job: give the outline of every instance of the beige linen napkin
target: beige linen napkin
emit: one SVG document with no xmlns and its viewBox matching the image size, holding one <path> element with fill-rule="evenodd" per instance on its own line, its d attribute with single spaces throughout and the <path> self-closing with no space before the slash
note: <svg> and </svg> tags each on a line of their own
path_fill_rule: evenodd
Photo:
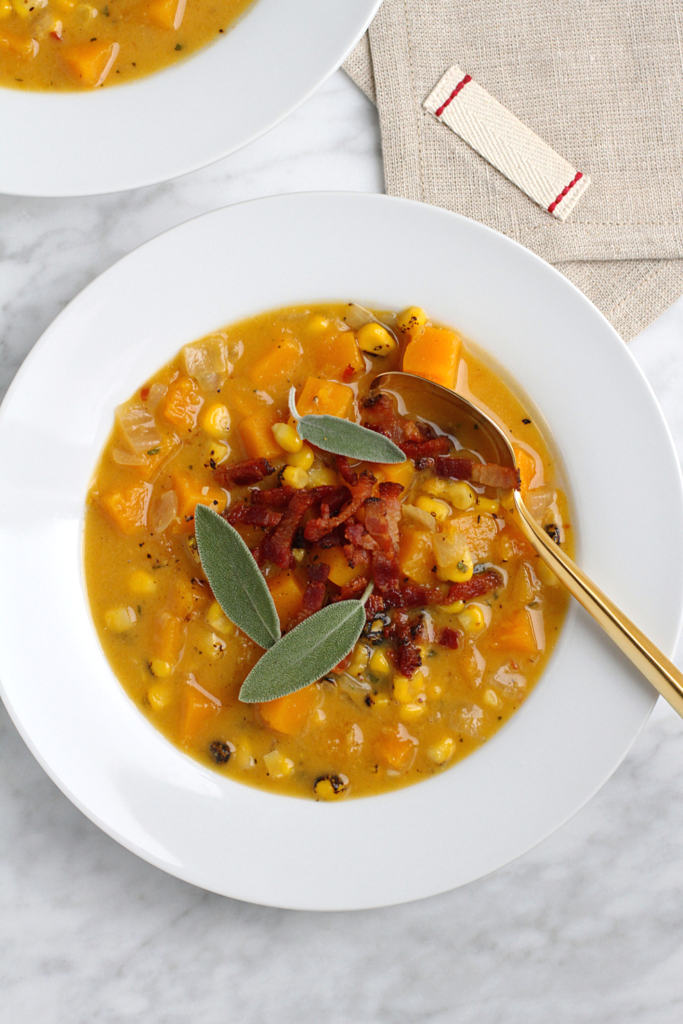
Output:
<svg viewBox="0 0 683 1024">
<path fill-rule="evenodd" d="M 583 290 L 628 341 L 651 322 L 683 293 L 683 0 L 472 0 L 385 0 L 369 30 L 343 66 L 379 109 L 387 193 L 442 206 L 492 226 L 541 255 Z M 450 66 L 455 64 L 592 182 L 564 223 L 536 204 L 422 105 Z"/>
</svg>

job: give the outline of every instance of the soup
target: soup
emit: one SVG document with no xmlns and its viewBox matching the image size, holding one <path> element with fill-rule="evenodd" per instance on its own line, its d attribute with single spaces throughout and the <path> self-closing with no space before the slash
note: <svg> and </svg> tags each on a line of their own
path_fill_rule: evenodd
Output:
<svg viewBox="0 0 683 1024">
<path fill-rule="evenodd" d="M 459 390 L 507 427 L 518 456 L 522 492 L 531 511 L 558 543 L 573 547 L 567 504 L 549 443 L 510 384 L 454 331 L 431 323 L 422 309 L 411 308 L 398 315 L 346 303 L 290 308 L 256 316 L 188 345 L 120 408 L 89 492 L 85 522 L 85 573 L 93 620 L 108 660 L 129 696 L 157 729 L 186 753 L 230 778 L 285 794 L 331 800 L 375 794 L 418 781 L 456 764 L 492 736 L 522 704 L 546 666 L 566 614 L 567 595 L 500 506 L 500 488 L 515 486 L 499 467 L 488 465 L 475 430 L 447 435 L 420 410 L 399 405 L 392 394 L 369 392 L 377 372 L 402 368 Z M 201 565 L 194 530 L 194 511 L 200 502 L 224 516 L 246 541 L 272 593 L 283 633 L 334 601 L 357 597 L 370 581 L 375 587 L 366 604 L 366 625 L 353 650 L 324 678 L 293 693 L 258 705 L 239 701 L 240 685 L 264 652 L 226 617 L 212 594 Z M 400 444 L 407 461 L 385 465 L 342 458 L 303 442 L 287 409 L 289 387 L 295 387 L 298 414 L 324 413 L 360 423 Z"/>
<path fill-rule="evenodd" d="M 61 90 L 90 89 L 134 80 L 178 62 L 227 32 L 250 5 L 251 0 L 213 0 L 209 3 L 181 0 L 111 0 L 87 3 L 76 0 L 0 0 L 0 86 L 37 90 Z"/>
</svg>

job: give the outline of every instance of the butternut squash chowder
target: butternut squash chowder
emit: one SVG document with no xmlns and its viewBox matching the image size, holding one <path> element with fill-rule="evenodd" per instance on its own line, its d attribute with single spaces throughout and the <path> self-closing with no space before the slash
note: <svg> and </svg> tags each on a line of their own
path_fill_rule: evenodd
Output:
<svg viewBox="0 0 683 1024">
<path fill-rule="evenodd" d="M 85 520 L 85 574 L 94 623 L 113 670 L 136 705 L 169 740 L 196 759 L 233 779 L 285 794 L 327 799 L 374 794 L 424 779 L 458 762 L 492 736 L 523 702 L 545 667 L 565 616 L 568 596 L 523 538 L 499 504 L 499 489 L 517 486 L 514 472 L 484 461 L 475 429 L 451 437 L 387 393 L 370 393 L 369 384 L 379 371 L 401 368 L 456 389 L 506 425 L 517 451 L 523 497 L 556 543 L 572 546 L 567 507 L 547 441 L 508 384 L 451 330 L 431 323 L 423 310 L 412 307 L 398 316 L 345 303 L 277 310 L 231 326 L 186 347 L 120 408 L 91 486 Z M 240 686 L 264 651 L 229 620 L 211 592 L 199 556 L 193 521 L 197 504 L 208 505 L 233 525 L 246 542 L 269 588 L 284 633 L 333 602 L 358 597 L 373 583 L 365 608 L 366 625 L 352 652 L 321 680 L 288 695 L 260 704 L 239 701 Z M 362 463 L 302 442 L 286 401 L 293 385 L 299 416 L 315 413 L 350 419 L 390 438 L 408 458 L 399 464 Z"/>
<path fill-rule="evenodd" d="M 63 90 L 86 89 L 130 81 L 161 69 L 188 56 L 226 32 L 251 4 L 251 0 L 214 0 L 210 3 L 193 0 L 97 0 L 91 3 L 74 0 L 0 0 L 0 85 L 33 90 Z"/>
</svg>

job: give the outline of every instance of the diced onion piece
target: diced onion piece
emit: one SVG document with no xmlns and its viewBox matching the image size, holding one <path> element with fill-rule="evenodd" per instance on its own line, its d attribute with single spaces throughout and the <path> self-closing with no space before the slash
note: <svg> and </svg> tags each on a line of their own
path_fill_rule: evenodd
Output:
<svg viewBox="0 0 683 1024">
<path fill-rule="evenodd" d="M 120 465 L 135 466 L 140 466 L 145 465 L 147 461 L 144 455 L 135 453 L 120 447 L 115 447 L 112 453 L 113 461 Z"/>
<path fill-rule="evenodd" d="M 376 318 L 370 311 L 355 303 L 349 303 L 345 312 L 345 319 L 347 324 L 351 330 L 356 331 L 361 327 L 368 323 L 376 322 Z"/>
<path fill-rule="evenodd" d="M 153 509 L 151 520 L 152 529 L 158 532 L 162 532 L 168 528 L 177 517 L 178 507 L 177 495 L 172 489 L 163 493 L 155 505 Z"/>
<path fill-rule="evenodd" d="M 401 507 L 403 517 L 409 522 L 418 525 L 428 531 L 436 532 L 436 519 L 428 512 L 413 505 L 403 504 Z"/>
<path fill-rule="evenodd" d="M 150 387 L 148 396 L 145 404 L 152 413 L 155 412 L 161 400 L 168 390 L 167 386 L 159 382 L 157 382 Z"/>
<path fill-rule="evenodd" d="M 196 343 L 184 347 L 183 354 L 186 372 L 190 376 L 195 378 L 200 387 L 204 390 L 217 390 L 224 382 L 229 372 L 229 366 L 227 348 L 227 337 L 222 334 L 217 334 Z"/>
<path fill-rule="evenodd" d="M 117 420 L 126 440 L 133 452 L 143 454 L 160 445 L 162 440 L 154 419 L 147 407 L 139 405 L 123 405 L 118 407 L 116 411 Z"/>
</svg>

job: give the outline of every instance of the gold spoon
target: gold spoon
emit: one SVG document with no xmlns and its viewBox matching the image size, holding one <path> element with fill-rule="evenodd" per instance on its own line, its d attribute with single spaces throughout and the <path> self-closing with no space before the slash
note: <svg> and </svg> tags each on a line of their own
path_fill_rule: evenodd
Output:
<svg viewBox="0 0 683 1024">
<path fill-rule="evenodd" d="M 560 581 L 671 706 L 683 717 L 683 674 L 673 664 L 587 576 L 563 550 L 559 545 L 552 541 L 531 515 L 518 490 L 505 492 L 502 503 L 533 548 Z M 423 418 L 438 424 L 446 432 L 456 434 L 464 429 L 477 429 L 480 442 L 478 449 L 488 446 L 487 461 L 518 470 L 514 450 L 501 428 L 477 407 L 453 391 L 415 375 L 396 371 L 379 374 L 373 381 L 371 388 L 403 394 L 411 392 L 411 406 Z"/>
</svg>

